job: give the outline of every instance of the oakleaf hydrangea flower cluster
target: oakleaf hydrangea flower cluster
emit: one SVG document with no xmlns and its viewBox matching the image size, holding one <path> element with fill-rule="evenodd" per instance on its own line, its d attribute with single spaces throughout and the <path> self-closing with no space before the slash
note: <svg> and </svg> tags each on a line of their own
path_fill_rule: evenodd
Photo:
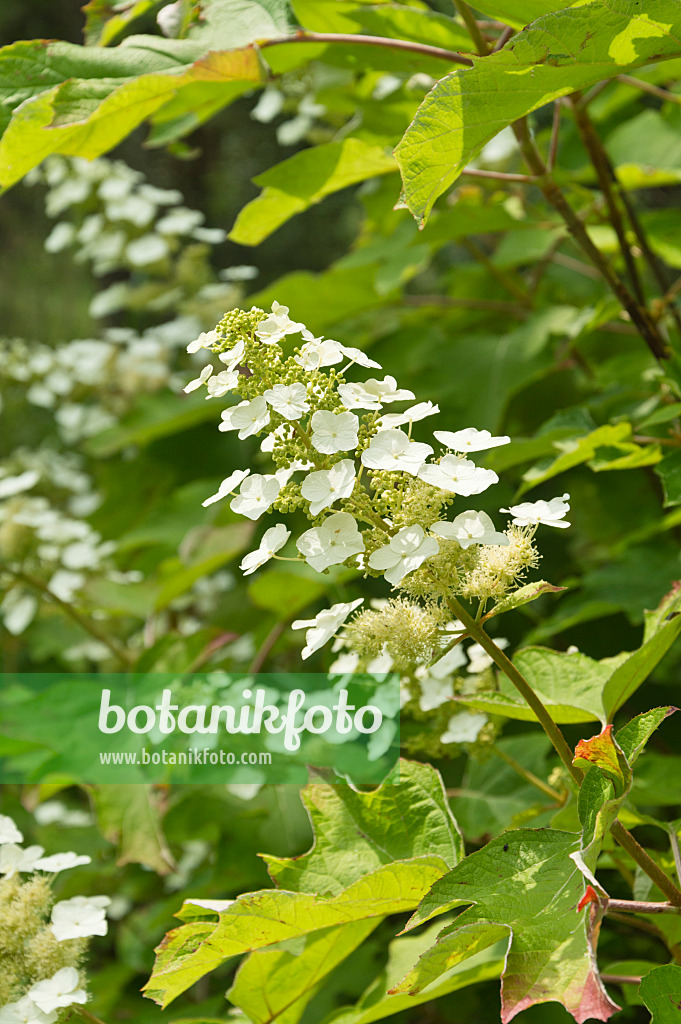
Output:
<svg viewBox="0 0 681 1024">
<path fill-rule="evenodd" d="M 457 431 L 435 430 L 432 444 L 412 439 L 412 425 L 440 412 L 437 406 L 425 401 L 394 412 L 395 404 L 412 402 L 416 396 L 388 375 L 357 381 L 348 377 L 357 368 L 380 372 L 381 366 L 359 349 L 317 336 L 290 317 L 288 308 L 275 302 L 270 312 L 234 310 L 188 346 L 188 352 L 212 356 L 185 391 L 205 390 L 207 400 L 236 392 L 240 401 L 222 412 L 219 430 L 236 432 L 239 438 L 262 437 L 260 448 L 271 460 L 271 470 L 255 473 L 247 469 L 233 471 L 203 505 L 229 499 L 231 510 L 257 522 L 265 512 L 304 514 L 311 526 L 295 539 L 296 558 L 321 573 L 338 564 L 358 568 L 370 576 L 382 576 L 399 594 L 382 607 L 356 612 L 361 601 L 337 604 L 312 620 L 298 620 L 292 627 L 306 630 L 305 659 L 327 642 L 356 613 L 344 630 L 345 643 L 364 663 L 386 656 L 397 669 L 438 659 L 456 640 L 451 631 L 453 599 L 475 600 L 482 611 L 513 592 L 539 560 L 533 539 L 539 524 L 565 527 L 569 496 L 509 507 L 512 524 L 500 530 L 488 514 L 465 505 L 498 481 L 497 473 L 477 465 L 470 455 L 509 443 L 510 438 L 472 427 Z M 248 575 L 280 554 L 292 531 L 279 522 L 266 531 L 258 548 L 243 558 L 241 570 Z"/>
<path fill-rule="evenodd" d="M 55 874 L 91 862 L 88 856 L 67 852 L 45 856 L 41 845 L 21 846 L 23 835 L 11 817 L 0 815 L 0 1024 L 55 1024 L 63 1010 L 88 1001 L 80 968 L 90 937 L 107 933 L 106 910 L 111 901 L 107 896 L 78 896 L 55 902 L 51 881 Z"/>
</svg>

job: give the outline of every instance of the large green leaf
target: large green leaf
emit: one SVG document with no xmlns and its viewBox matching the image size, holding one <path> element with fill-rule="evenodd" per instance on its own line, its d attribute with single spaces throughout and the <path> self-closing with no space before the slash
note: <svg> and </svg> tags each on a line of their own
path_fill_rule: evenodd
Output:
<svg viewBox="0 0 681 1024">
<path fill-rule="evenodd" d="M 256 51 L 251 48 L 226 52 L 213 52 L 198 60 L 193 59 L 202 52 L 200 44 L 187 41 L 159 41 L 152 37 L 133 37 L 114 49 L 78 47 L 63 43 L 28 43 L 33 66 L 30 76 L 40 76 L 42 90 L 16 109 L 0 141 L 0 185 L 8 188 L 51 153 L 82 156 L 91 159 L 111 149 L 136 127 L 185 89 L 192 89 L 192 105 L 197 104 L 196 88 L 208 90 L 212 98 L 217 85 L 222 106 L 263 81 L 265 72 Z M 10 81 L 18 58 L 13 46 L 0 51 L 0 80 Z M 16 83 L 5 104 L 12 110 L 17 102 Z M 16 74 L 20 83 L 29 76 L 24 65 Z M 61 83 L 45 90 L 57 76 Z"/>
<path fill-rule="evenodd" d="M 447 871 L 447 865 L 442 858 L 435 856 L 388 864 L 367 875 L 336 896 L 325 899 L 312 894 L 268 890 L 244 895 L 233 901 L 216 901 L 212 908 L 219 918 L 208 933 L 204 930 L 198 943 L 195 933 L 197 925 L 194 920 L 170 933 L 157 949 L 157 960 L 151 977 L 145 988 L 146 995 L 164 1007 L 196 981 L 228 959 L 283 942 L 298 939 L 321 930 L 407 911 L 414 908 L 433 883 Z M 192 918 L 211 912 L 211 907 L 203 910 L 200 902 L 185 904 L 179 916 Z"/>
<path fill-rule="evenodd" d="M 247 957 L 240 966 L 233 985 L 227 994 L 228 999 L 242 1010 L 254 1024 L 268 1024 L 276 1018 L 280 1024 L 292 1024 L 299 1019 L 311 998 L 323 983 L 327 975 L 351 953 L 373 930 L 380 921 L 376 917 L 313 932 L 304 938 L 304 948 L 295 945 L 292 949 L 260 950 Z"/>
<path fill-rule="evenodd" d="M 371 34 L 389 38 L 407 40 L 457 51 L 471 49 L 470 37 L 463 27 L 451 18 L 433 11 L 389 2 L 377 4 L 356 3 L 351 0 L 293 0 L 293 9 L 301 25 L 308 30 L 319 32 Z"/>
<path fill-rule="evenodd" d="M 363 793 L 346 786 L 313 784 L 302 790 L 301 795 L 311 821 L 315 836 L 314 847 L 302 857 L 287 859 L 265 856 L 270 874 L 278 886 L 298 891 L 337 894 L 346 886 L 383 865 L 429 854 L 439 856 L 452 868 L 463 856 L 463 840 L 450 811 L 440 775 L 429 765 L 401 760 L 394 774 L 376 791 Z"/>
<path fill-rule="evenodd" d="M 206 49 L 220 48 L 221 49 L 242 47 L 256 40 L 288 35 L 293 27 L 288 0 L 209 0 L 203 2 L 201 22 L 190 31 L 190 38 L 197 40 L 204 44 Z"/>
<path fill-rule="evenodd" d="M 474 904 L 441 932 L 437 942 L 393 991 L 418 992 L 456 964 L 505 937 L 510 940 L 502 986 L 502 1022 L 510 1021 L 516 1014 L 534 1004 L 555 1001 L 562 1003 L 579 1023 L 591 1017 L 605 1021 L 617 1008 L 608 997 L 595 969 L 589 922 L 576 908 L 585 888 L 581 871 L 570 855 L 579 851 L 580 841 L 571 833 L 543 829 L 521 830 L 508 832 L 471 855 L 433 886 L 410 921 L 410 928 L 464 904 Z"/>
<path fill-rule="evenodd" d="M 102 835 L 118 846 L 117 864 L 140 863 L 164 875 L 169 873 L 175 865 L 162 830 L 158 798 L 152 787 L 147 785 L 109 785 L 93 787 L 93 801 Z"/>
<path fill-rule="evenodd" d="M 681 9 L 675 0 L 648 0 L 643 11 L 639 0 L 597 0 L 542 17 L 495 54 L 475 60 L 474 68 L 454 72 L 438 82 L 425 100 L 396 151 L 404 183 L 405 201 L 416 218 L 424 223 L 437 198 L 452 185 L 466 165 L 479 153 L 483 146 L 504 127 L 557 98 L 651 62 L 677 57 L 681 54 Z"/>
<path fill-rule="evenodd" d="M 517 0 L 484 0 L 480 3 L 476 1 L 475 7 L 490 17 L 502 21 L 515 28 L 522 28 L 537 19 L 549 13 L 560 10 L 573 4 L 574 0 L 523 0 L 522 4 L 518 4 Z"/>
<path fill-rule="evenodd" d="M 335 192 L 368 179 L 398 170 L 394 160 L 381 146 L 372 145 L 355 138 L 348 138 L 340 142 L 330 142 L 300 152 L 253 179 L 263 190 L 259 196 L 242 208 L 229 236 L 232 241 L 244 245 L 257 245 L 293 216 Z"/>
<path fill-rule="evenodd" d="M 647 974 L 641 981 L 639 988 L 640 995 L 652 1015 L 651 1024 L 677 1024 L 681 1016 L 681 967 L 675 964 L 670 964 L 656 967 Z"/>
<path fill-rule="evenodd" d="M 391 942 L 388 949 L 388 958 L 385 968 L 369 987 L 354 1007 L 348 1007 L 331 1013 L 322 1024 L 369 1024 L 439 997 L 481 981 L 499 977 L 503 967 L 503 945 L 489 948 L 453 967 L 436 982 L 416 994 L 391 993 L 391 989 L 397 984 L 418 958 L 434 941 L 442 924 L 436 922 L 418 934 L 398 937 Z"/>
</svg>

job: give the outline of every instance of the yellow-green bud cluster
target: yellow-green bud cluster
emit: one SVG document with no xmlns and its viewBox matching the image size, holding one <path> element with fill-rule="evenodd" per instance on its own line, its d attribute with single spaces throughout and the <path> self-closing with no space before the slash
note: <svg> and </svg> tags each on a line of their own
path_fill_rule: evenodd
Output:
<svg viewBox="0 0 681 1024">
<path fill-rule="evenodd" d="M 35 982 L 52 976 L 63 967 L 78 967 L 87 946 L 87 939 L 72 939 L 58 942 L 49 925 L 49 917 L 54 898 L 49 882 L 43 877 L 36 875 L 23 882 L 16 876 L 0 881 L 0 1006 L 19 1000 Z"/>
</svg>

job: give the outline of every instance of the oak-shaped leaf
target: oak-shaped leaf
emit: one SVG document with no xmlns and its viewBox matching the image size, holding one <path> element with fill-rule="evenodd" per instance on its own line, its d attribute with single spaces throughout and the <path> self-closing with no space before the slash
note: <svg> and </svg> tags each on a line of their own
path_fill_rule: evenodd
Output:
<svg viewBox="0 0 681 1024">
<path fill-rule="evenodd" d="M 473 904 L 442 931 L 435 945 L 425 953 L 393 992 L 418 992 L 453 966 L 505 937 L 509 943 L 501 990 L 503 1024 L 534 1004 L 556 1001 L 563 1004 L 579 1024 L 590 1018 L 605 1021 L 619 1008 L 609 998 L 599 977 L 594 957 L 599 925 L 597 917 L 576 910 L 584 892 L 584 878 L 571 855 L 580 851 L 581 842 L 574 834 L 547 829 L 520 829 L 506 833 L 474 853 L 436 883 L 423 900 L 407 926 L 412 927 L 465 904 Z"/>
</svg>

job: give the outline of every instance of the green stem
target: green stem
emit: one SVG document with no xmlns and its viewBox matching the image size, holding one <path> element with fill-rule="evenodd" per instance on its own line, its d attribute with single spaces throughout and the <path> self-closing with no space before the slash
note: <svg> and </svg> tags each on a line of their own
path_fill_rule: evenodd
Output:
<svg viewBox="0 0 681 1024">
<path fill-rule="evenodd" d="M 456 598 L 450 598 L 448 602 L 452 610 L 465 626 L 469 634 L 486 652 L 514 685 L 536 716 L 565 766 L 576 783 L 580 784 L 583 778 L 583 772 L 573 764 L 573 754 L 561 731 L 542 702 L 523 675 Z"/>
<path fill-rule="evenodd" d="M 2 571 L 8 573 L 18 580 L 40 593 L 43 598 L 48 600 L 54 604 L 85 631 L 109 648 L 113 655 L 127 666 L 132 663 L 134 656 L 126 647 L 102 631 L 89 619 L 76 610 L 72 605 L 64 601 L 52 592 L 48 588 L 43 582 L 20 570 L 12 570 L 2 566 Z"/>
<path fill-rule="evenodd" d="M 483 56 L 489 54 L 489 48 L 481 32 L 480 28 L 470 7 L 464 0 L 454 0 L 454 5 L 459 13 L 474 44 L 479 55 Z"/>
<path fill-rule="evenodd" d="M 526 781 L 550 798 L 560 804 L 564 802 L 564 797 L 532 772 L 498 747 L 495 744 L 492 748 L 493 752 Z"/>
</svg>

